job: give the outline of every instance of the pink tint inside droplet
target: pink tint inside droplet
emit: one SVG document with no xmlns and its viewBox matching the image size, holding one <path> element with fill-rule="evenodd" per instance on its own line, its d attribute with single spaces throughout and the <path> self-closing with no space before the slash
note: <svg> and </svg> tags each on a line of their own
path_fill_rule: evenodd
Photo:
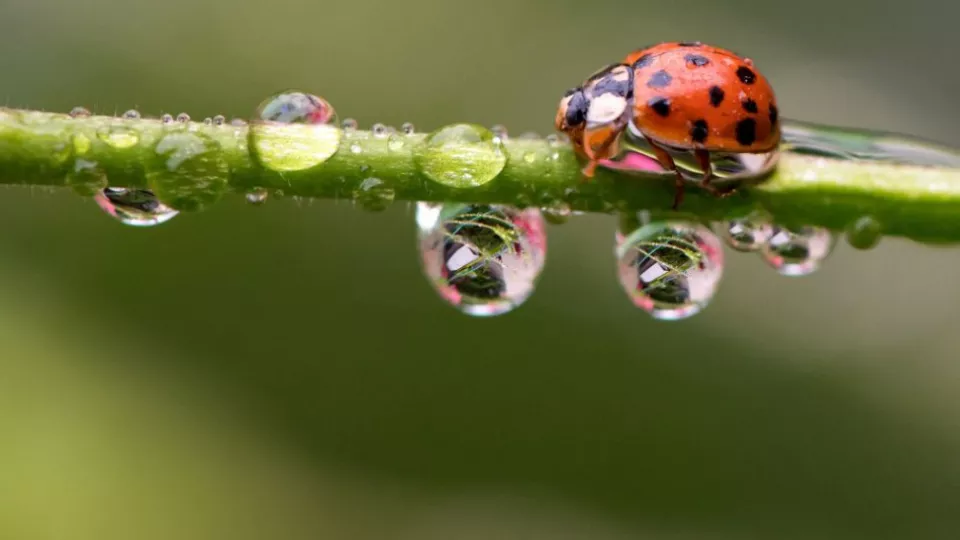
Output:
<svg viewBox="0 0 960 540">
<path fill-rule="evenodd" d="M 618 161 L 607 160 L 603 160 L 598 163 L 602 166 L 613 170 L 636 171 L 654 171 L 661 172 L 664 170 L 661 164 L 656 160 L 648 156 L 634 152 L 630 152 L 622 159 Z"/>
</svg>

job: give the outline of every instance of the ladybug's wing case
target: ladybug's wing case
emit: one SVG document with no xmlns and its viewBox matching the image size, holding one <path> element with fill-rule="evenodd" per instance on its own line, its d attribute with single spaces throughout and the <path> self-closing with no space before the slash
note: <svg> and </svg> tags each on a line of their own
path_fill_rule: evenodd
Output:
<svg viewBox="0 0 960 540">
<path fill-rule="evenodd" d="M 754 69 L 751 62 L 725 50 L 697 44 L 666 43 L 632 53 L 626 59 L 634 70 L 634 101 L 633 126 L 637 131 L 659 143 L 672 147 L 737 152 L 767 152 L 779 143 L 780 131 L 774 93 L 768 81 Z"/>
</svg>

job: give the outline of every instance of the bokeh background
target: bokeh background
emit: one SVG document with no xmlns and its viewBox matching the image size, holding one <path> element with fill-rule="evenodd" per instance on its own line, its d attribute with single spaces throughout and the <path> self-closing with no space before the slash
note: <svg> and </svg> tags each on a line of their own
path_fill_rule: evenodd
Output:
<svg viewBox="0 0 960 540">
<path fill-rule="evenodd" d="M 656 322 L 630 304 L 617 282 L 612 251 L 615 217 L 585 216 L 549 229 L 548 263 L 537 293 L 516 312 L 494 319 L 470 319 L 443 303 L 420 273 L 412 206 L 401 202 L 382 214 L 364 213 L 347 202 L 274 200 L 255 208 L 235 197 L 201 214 L 183 215 L 150 231 L 126 228 L 70 193 L 10 188 L 0 198 L 0 536 L 13 540 L 323 539 L 946 539 L 960 536 L 960 319 L 959 248 L 921 246 L 889 238 L 871 252 L 856 252 L 841 243 L 819 273 L 805 278 L 782 278 L 755 256 L 730 253 L 721 290 L 708 310 L 684 323 Z M 548 134 L 560 92 L 637 46 L 664 40 L 703 40 L 749 54 L 774 82 L 784 115 L 805 120 L 901 131 L 960 146 L 956 30 L 960 4 L 938 0 L 506 1 L 357 0 L 350 2 L 215 0 L 0 0 L 0 96 L 9 106 L 64 111 L 80 104 L 107 115 L 135 107 L 146 115 L 248 116 L 263 97 L 290 86 L 322 95 L 363 126 L 409 121 L 426 130 L 460 120 Z"/>
</svg>

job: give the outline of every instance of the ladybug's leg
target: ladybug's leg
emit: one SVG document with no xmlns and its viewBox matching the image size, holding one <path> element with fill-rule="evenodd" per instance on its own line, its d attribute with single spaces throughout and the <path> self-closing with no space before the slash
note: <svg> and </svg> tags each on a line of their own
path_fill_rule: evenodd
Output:
<svg viewBox="0 0 960 540">
<path fill-rule="evenodd" d="M 702 187 L 717 197 L 726 197 L 733 194 L 733 188 L 724 189 L 720 189 L 710 184 L 713 174 L 712 166 L 708 150 L 698 149 L 693 152 L 703 172 Z"/>
<path fill-rule="evenodd" d="M 592 178 L 599 161 L 616 156 L 620 150 L 618 143 L 621 135 L 627 124 L 629 116 L 625 114 L 612 122 L 594 129 L 589 129 L 584 132 L 582 146 L 589 162 L 582 171 L 586 178 Z M 594 141 L 599 141 L 598 145 L 594 147 Z"/>
<path fill-rule="evenodd" d="M 654 151 L 658 161 L 665 170 L 672 170 L 676 176 L 676 185 L 675 197 L 672 209 L 676 211 L 683 199 L 684 194 L 685 180 L 675 163 L 671 155 L 663 148 L 658 145 L 648 137 L 645 137 L 648 143 Z"/>
</svg>

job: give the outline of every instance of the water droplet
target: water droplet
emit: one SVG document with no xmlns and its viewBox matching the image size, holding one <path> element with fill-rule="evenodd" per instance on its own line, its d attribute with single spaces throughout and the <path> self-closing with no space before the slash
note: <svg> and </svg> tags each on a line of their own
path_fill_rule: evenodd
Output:
<svg viewBox="0 0 960 540">
<path fill-rule="evenodd" d="M 86 108 L 81 106 L 77 106 L 70 111 L 69 116 L 73 118 L 85 118 L 91 116 L 91 112 Z"/>
<path fill-rule="evenodd" d="M 757 211 L 740 218 L 734 219 L 724 224 L 722 231 L 722 236 L 726 244 L 737 251 L 750 252 L 758 250 L 769 241 L 773 234 L 774 228 L 767 214 Z"/>
<path fill-rule="evenodd" d="M 372 126 L 371 130 L 374 136 L 378 138 L 384 138 L 388 133 L 387 127 L 381 123 L 376 123 Z"/>
<path fill-rule="evenodd" d="M 557 134 L 550 134 L 545 137 L 545 141 L 551 146 L 555 146 L 559 144 L 559 138 Z"/>
<path fill-rule="evenodd" d="M 573 214 L 569 205 L 561 202 L 562 203 L 553 204 L 542 208 L 542 212 L 545 219 L 549 222 L 557 225 L 566 223 Z"/>
<path fill-rule="evenodd" d="M 155 148 L 155 157 L 148 162 L 147 177 L 152 192 L 167 205 L 180 211 L 199 211 L 219 200 L 227 188 L 228 167 L 220 151 L 219 145 L 212 139 L 203 134 L 181 131 L 176 131 L 164 135 L 158 142 Z"/>
<path fill-rule="evenodd" d="M 881 224 L 877 220 L 870 216 L 864 216 L 851 223 L 846 229 L 846 239 L 850 246 L 860 250 L 868 250 L 874 248 L 880 242 L 882 235 L 882 229 Z"/>
<path fill-rule="evenodd" d="M 386 184 L 379 178 L 372 177 L 364 180 L 353 193 L 354 200 L 366 210 L 371 211 L 382 211 L 389 207 L 393 202 L 395 196 L 395 192 L 393 188 Z"/>
<path fill-rule="evenodd" d="M 355 119 L 351 118 L 347 118 L 343 120 L 341 125 L 342 129 L 346 131 L 355 131 L 358 127 L 358 123 Z"/>
<path fill-rule="evenodd" d="M 255 205 L 259 205 L 264 203 L 268 198 L 269 194 L 267 190 L 263 188 L 256 188 L 246 193 L 245 197 L 248 203 Z"/>
<path fill-rule="evenodd" d="M 786 227 L 776 226 L 770 239 L 761 249 L 761 253 L 765 261 L 773 267 L 781 274 L 787 276 L 802 276 L 810 274 L 816 271 L 831 252 L 835 244 L 835 239 L 829 230 L 823 228 L 810 226 L 798 227 Z"/>
<path fill-rule="evenodd" d="M 160 119 L 163 124 L 168 125 L 173 123 L 174 119 L 172 115 L 168 114 L 163 114 Z"/>
<path fill-rule="evenodd" d="M 132 109 L 123 113 L 123 118 L 128 119 L 139 119 L 141 116 L 139 112 L 139 111 Z"/>
<path fill-rule="evenodd" d="M 402 132 L 406 135 L 411 135 L 415 134 L 415 127 L 413 123 L 407 122 L 403 124 L 402 124 L 401 128 Z"/>
<path fill-rule="evenodd" d="M 97 137 L 112 148 L 119 149 L 129 148 L 135 145 L 139 142 L 139 136 L 138 132 L 128 127 L 120 125 L 114 125 L 112 126 L 101 126 L 97 131 Z"/>
<path fill-rule="evenodd" d="M 161 224 L 173 218 L 178 212 L 161 203 L 152 192 L 148 190 L 117 188 L 108 187 L 96 195 L 95 199 L 100 207 L 109 215 L 115 218 L 124 224 L 139 227 L 146 227 Z"/>
<path fill-rule="evenodd" d="M 235 127 L 242 127 L 247 125 L 247 123 L 244 119 L 240 118 L 233 118 L 230 122 L 231 125 Z"/>
<path fill-rule="evenodd" d="M 208 126 L 213 124 L 213 119 L 209 117 L 207 117 L 203 119 L 203 124 L 208 125 Z"/>
<path fill-rule="evenodd" d="M 711 231 L 702 225 L 678 221 L 646 223 L 625 236 L 616 249 L 620 282 L 634 304 L 660 320 L 678 320 L 687 318 L 700 312 L 709 304 L 715 294 L 723 274 L 724 261 L 721 240 Z"/>
<path fill-rule="evenodd" d="M 186 113 L 181 113 L 177 115 L 176 120 L 179 123 L 186 123 L 190 121 L 190 116 Z"/>
<path fill-rule="evenodd" d="M 218 126 L 221 126 L 225 124 L 226 120 L 224 116 L 222 115 L 217 115 L 213 117 L 213 123 Z"/>
<path fill-rule="evenodd" d="M 418 203 L 416 216 L 419 232 L 419 243 L 424 272 L 441 296 L 464 313 L 475 316 L 493 316 L 509 312 L 522 304 L 533 292 L 545 262 L 546 250 L 545 224 L 539 211 L 534 209 L 522 211 L 512 207 L 489 205 L 452 204 L 440 205 Z"/>
<path fill-rule="evenodd" d="M 522 157 L 523 161 L 527 163 L 534 163 L 536 160 L 536 153 L 534 152 L 525 152 Z"/>
<path fill-rule="evenodd" d="M 355 154 L 359 154 L 362 153 L 362 147 L 357 143 L 355 142 L 351 144 L 350 149 L 351 153 Z"/>
<path fill-rule="evenodd" d="M 441 128 L 431 133 L 417 149 L 415 154 L 416 162 L 423 174 L 432 180 L 449 187 L 460 188 L 469 188 L 481 186 L 495 179 L 505 167 L 507 158 L 501 144 L 492 132 L 480 126 L 468 124 L 457 124 Z"/>
<path fill-rule="evenodd" d="M 300 92 L 290 91 L 272 96 L 261 103 L 254 118 L 254 123 L 249 133 L 250 145 L 256 158 L 264 167 L 277 171 L 300 171 L 319 165 L 335 154 L 341 141 L 342 131 L 336 127 L 337 117 L 333 107 L 320 97 Z"/>
<path fill-rule="evenodd" d="M 388 141 L 388 149 L 391 151 L 397 151 L 401 150 L 406 145 L 401 135 L 395 134 L 390 134 Z"/>
<path fill-rule="evenodd" d="M 508 141 L 508 132 L 507 128 L 503 125 L 498 124 L 491 127 L 491 132 L 502 141 Z"/>
<path fill-rule="evenodd" d="M 93 197 L 100 193 L 107 188 L 108 182 L 106 174 L 99 166 L 96 162 L 83 159 L 76 159 L 72 170 L 67 174 L 66 181 L 67 185 L 70 186 L 75 193 L 83 197 Z"/>
</svg>

